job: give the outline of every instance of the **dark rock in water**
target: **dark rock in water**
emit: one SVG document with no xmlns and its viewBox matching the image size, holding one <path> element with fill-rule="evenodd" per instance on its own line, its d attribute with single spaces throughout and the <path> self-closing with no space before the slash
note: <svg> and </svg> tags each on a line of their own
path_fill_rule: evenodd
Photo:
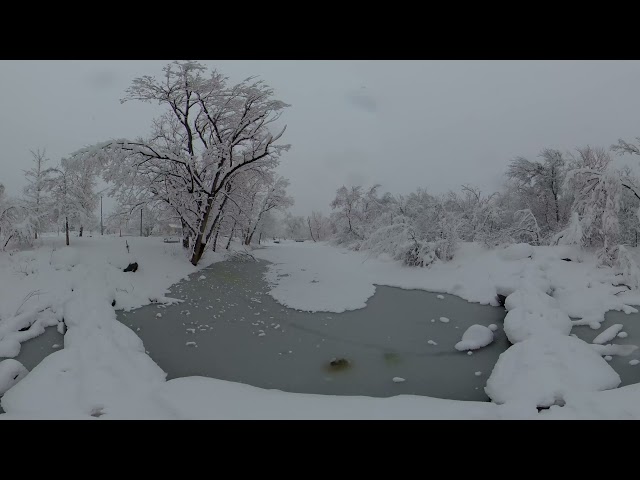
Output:
<svg viewBox="0 0 640 480">
<path fill-rule="evenodd" d="M 497 294 L 496 299 L 498 302 L 500 306 L 504 307 L 506 299 L 506 297 L 505 295 Z"/>
<path fill-rule="evenodd" d="M 127 272 L 136 272 L 138 268 L 138 264 L 139 263 L 135 262 L 130 264 L 122 271 Z"/>
<path fill-rule="evenodd" d="M 342 370 L 347 368 L 350 367 L 350 361 L 344 358 L 334 358 L 329 364 L 329 369 L 334 371 L 338 370 Z"/>
<path fill-rule="evenodd" d="M 573 261 L 572 260 L 568 258 L 562 258 L 561 260 L 569 262 Z"/>
<path fill-rule="evenodd" d="M 111 305 L 112 307 L 116 305 L 116 301 L 114 298 L 113 301 L 112 300 Z"/>
</svg>

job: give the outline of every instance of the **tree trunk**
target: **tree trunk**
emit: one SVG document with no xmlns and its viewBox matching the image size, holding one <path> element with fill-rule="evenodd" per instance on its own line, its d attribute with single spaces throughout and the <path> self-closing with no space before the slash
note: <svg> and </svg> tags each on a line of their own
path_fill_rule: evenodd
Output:
<svg viewBox="0 0 640 480">
<path fill-rule="evenodd" d="M 188 249 L 189 247 L 189 233 L 185 223 L 183 219 L 181 219 L 182 233 L 182 238 L 183 236 L 182 243 L 182 247 Z"/>
<path fill-rule="evenodd" d="M 65 217 L 65 229 L 66 241 L 66 245 L 69 246 L 69 230 L 68 217 Z"/>
<path fill-rule="evenodd" d="M 308 225 L 311 237 L 314 242 L 316 242 L 315 238 L 314 238 L 311 226 L 310 217 L 308 217 Z"/>
<path fill-rule="evenodd" d="M 35 239 L 37 240 L 38 239 L 38 235 L 37 230 L 33 233 L 35 233 Z"/>
<path fill-rule="evenodd" d="M 208 235 L 205 236 L 207 229 L 208 220 L 212 210 L 215 197 L 211 196 L 207 199 L 206 209 L 204 216 L 199 226 L 199 231 L 195 241 L 195 243 L 191 260 L 192 265 L 196 266 L 204 253 L 206 246 L 206 244 L 217 225 L 221 217 L 222 212 L 229 196 L 225 196 L 220 205 Z"/>
<path fill-rule="evenodd" d="M 233 236 L 235 229 L 236 223 L 235 219 L 234 222 L 227 244 L 225 249 L 228 250 L 229 250 L 231 241 L 232 241 Z"/>
<path fill-rule="evenodd" d="M 260 246 L 261 241 L 262 233 L 261 231 L 260 234 L 258 243 Z"/>
<path fill-rule="evenodd" d="M 80 225 L 79 233 L 79 237 L 82 237 L 83 235 L 83 227 L 84 226 Z"/>
<path fill-rule="evenodd" d="M 214 252 L 216 251 L 218 238 L 219 236 L 220 228 L 218 225 L 218 228 L 216 230 L 216 235 L 215 233 L 212 249 Z"/>
</svg>

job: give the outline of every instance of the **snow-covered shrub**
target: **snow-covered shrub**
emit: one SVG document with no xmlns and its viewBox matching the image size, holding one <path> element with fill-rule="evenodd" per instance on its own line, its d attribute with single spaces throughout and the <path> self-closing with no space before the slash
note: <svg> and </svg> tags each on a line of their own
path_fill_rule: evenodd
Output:
<svg viewBox="0 0 640 480">
<path fill-rule="evenodd" d="M 0 250 L 4 250 L 10 243 L 18 245 L 31 245 L 35 232 L 35 228 L 29 218 L 29 213 L 20 202 L 5 195 L 4 186 L 0 183 Z"/>
<path fill-rule="evenodd" d="M 617 261 L 620 268 L 621 269 L 625 284 L 634 290 L 640 288 L 640 270 L 631 253 L 623 245 L 619 245 L 617 251 Z"/>
<path fill-rule="evenodd" d="M 381 227 L 376 230 L 359 246 L 361 250 L 367 250 L 376 255 L 384 254 L 408 266 L 428 267 L 439 259 L 445 261 L 451 259 L 456 246 L 455 235 L 449 232 L 437 241 L 428 241 L 418 238 L 415 228 L 406 217 L 399 216 L 394 219 L 394 224 Z"/>
<path fill-rule="evenodd" d="M 583 246 L 584 242 L 584 234 L 578 213 L 574 211 L 571 215 L 568 226 L 556 234 L 551 238 L 549 243 L 552 245 L 574 245 Z"/>
<path fill-rule="evenodd" d="M 540 229 L 534 215 L 530 209 L 525 209 L 514 212 L 513 217 L 513 224 L 510 228 L 509 234 L 514 241 L 519 242 L 526 242 L 535 245 L 540 244 L 541 236 Z"/>
</svg>

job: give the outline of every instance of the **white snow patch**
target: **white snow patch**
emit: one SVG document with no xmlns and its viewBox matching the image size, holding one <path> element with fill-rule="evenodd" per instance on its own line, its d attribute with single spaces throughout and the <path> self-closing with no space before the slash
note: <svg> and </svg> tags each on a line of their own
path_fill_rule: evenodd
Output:
<svg viewBox="0 0 640 480">
<path fill-rule="evenodd" d="M 406 381 L 407 380 L 401 377 L 393 377 L 392 381 L 396 383 L 401 383 Z"/>
<path fill-rule="evenodd" d="M 595 351 L 601 355 L 606 356 L 614 355 L 627 356 L 634 352 L 639 347 L 635 345 L 625 345 L 609 344 L 605 345 L 595 344 L 589 344 Z"/>
<path fill-rule="evenodd" d="M 484 347 L 492 343 L 494 338 L 492 330 L 485 326 L 477 324 L 473 324 L 463 334 L 460 342 L 456 343 L 455 349 L 459 351 L 474 350 Z"/>
<path fill-rule="evenodd" d="M 531 245 L 524 243 L 516 244 L 510 245 L 503 249 L 498 251 L 498 255 L 501 259 L 509 261 L 520 260 L 533 256 L 534 249 Z"/>
<path fill-rule="evenodd" d="M 0 395 L 4 394 L 26 376 L 29 372 L 21 363 L 13 359 L 7 359 L 0 362 Z"/>
<path fill-rule="evenodd" d="M 600 391 L 615 388 L 620 384 L 621 380 L 619 376 L 588 343 L 573 337 L 549 334 L 533 336 L 521 342 L 517 343 L 501 354 L 487 382 L 485 392 L 495 403 L 518 402 L 541 407 L 547 407 L 566 400 L 569 395 Z"/>
<path fill-rule="evenodd" d="M 619 332 L 625 327 L 621 324 L 614 324 L 605 330 L 601 333 L 594 339 L 592 343 L 601 345 L 614 339 Z"/>
<path fill-rule="evenodd" d="M 572 326 L 571 320 L 568 315 L 558 309 L 546 307 L 541 304 L 537 308 L 525 307 L 517 307 L 509 310 L 504 320 L 504 332 L 511 343 L 515 344 L 525 340 L 534 335 L 555 333 L 556 334 L 567 335 L 570 333 Z"/>
</svg>

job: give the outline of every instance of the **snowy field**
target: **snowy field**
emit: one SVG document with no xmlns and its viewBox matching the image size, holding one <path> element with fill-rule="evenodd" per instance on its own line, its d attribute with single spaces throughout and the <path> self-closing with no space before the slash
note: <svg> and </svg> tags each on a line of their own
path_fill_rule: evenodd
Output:
<svg viewBox="0 0 640 480">
<path fill-rule="evenodd" d="M 64 348 L 49 355 L 28 374 L 12 359 L 0 362 L 0 390 L 5 419 L 30 418 L 352 418 L 390 419 L 467 418 L 640 418 L 640 386 L 617 387 L 621 380 L 603 357 L 630 353 L 614 343 L 620 332 L 618 326 L 605 332 L 591 345 L 570 335 L 573 324 L 587 324 L 598 330 L 607 310 L 636 311 L 630 306 L 640 304 L 640 296 L 614 286 L 621 282 L 614 269 L 596 267 L 596 258 L 568 247 L 532 247 L 521 245 L 490 251 L 474 244 L 462 244 L 453 261 L 426 269 L 404 267 L 395 262 L 323 244 L 287 242 L 256 250 L 255 255 L 272 263 L 266 278 L 272 284 L 271 295 L 282 304 L 301 310 L 335 312 L 363 308 L 378 284 L 454 294 L 473 302 L 496 304 L 496 293 L 507 296 L 504 329 L 513 346 L 503 353 L 487 381 L 487 392 L 495 403 L 444 400 L 405 395 L 390 398 L 344 397 L 287 393 L 202 377 L 188 377 L 165 381 L 165 374 L 149 357 L 135 332 L 116 320 L 115 308 L 131 309 L 150 303 L 172 303 L 165 293 L 171 284 L 225 257 L 209 251 L 196 269 L 183 256 L 180 244 L 164 244 L 161 238 L 109 237 L 72 238 L 71 247 L 64 247 L 63 236 L 44 238 L 34 251 L 0 252 L 0 356 L 11 358 L 19 353 L 20 343 L 41 334 L 46 326 L 55 326 L 65 333 Z M 461 348 L 478 348 L 479 343 L 489 341 L 486 330 L 467 335 Z M 135 261 L 140 266 L 136 272 L 121 271 Z"/>
</svg>

